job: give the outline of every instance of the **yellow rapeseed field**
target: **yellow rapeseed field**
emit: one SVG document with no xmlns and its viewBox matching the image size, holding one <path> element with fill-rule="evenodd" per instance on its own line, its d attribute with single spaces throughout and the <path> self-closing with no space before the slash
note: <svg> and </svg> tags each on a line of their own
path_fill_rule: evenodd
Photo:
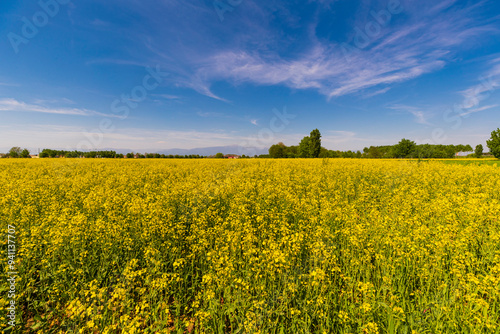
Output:
<svg viewBox="0 0 500 334">
<path fill-rule="evenodd" d="M 10 224 L 16 228 L 18 281 L 16 287 L 18 325 L 13 332 L 68 333 L 500 333 L 500 167 L 484 165 L 448 165 L 438 161 L 425 162 L 397 160 L 263 160 L 155 160 L 53 159 L 27 160 L 1 159 L 0 164 L 0 218 L 5 231 Z M 8 284 L 2 283 L 2 326 L 7 329 Z M 4 267 L 7 272 L 7 240 L 4 236 Z"/>
</svg>

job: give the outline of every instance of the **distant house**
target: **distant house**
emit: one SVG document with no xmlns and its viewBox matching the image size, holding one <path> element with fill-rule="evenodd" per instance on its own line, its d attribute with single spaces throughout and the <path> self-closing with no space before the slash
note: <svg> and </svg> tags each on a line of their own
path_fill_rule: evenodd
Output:
<svg viewBox="0 0 500 334">
<path fill-rule="evenodd" d="M 239 159 L 240 157 L 239 155 L 233 154 L 228 154 L 224 156 L 224 158 L 231 159 Z"/>
<path fill-rule="evenodd" d="M 30 158 L 39 158 L 39 156 L 37 155 L 30 155 Z"/>
<path fill-rule="evenodd" d="M 466 157 L 471 154 L 475 154 L 474 153 L 473 151 L 469 152 L 459 152 L 455 154 L 455 157 Z"/>
</svg>

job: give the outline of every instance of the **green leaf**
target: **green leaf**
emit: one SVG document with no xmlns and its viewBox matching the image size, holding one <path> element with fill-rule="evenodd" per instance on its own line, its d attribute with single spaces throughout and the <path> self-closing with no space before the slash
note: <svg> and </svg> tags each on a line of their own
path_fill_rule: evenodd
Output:
<svg viewBox="0 0 500 334">
<path fill-rule="evenodd" d="M 31 326 L 32 331 L 33 330 L 36 330 L 42 326 L 42 323 L 40 322 L 36 323 L 35 325 Z"/>
</svg>

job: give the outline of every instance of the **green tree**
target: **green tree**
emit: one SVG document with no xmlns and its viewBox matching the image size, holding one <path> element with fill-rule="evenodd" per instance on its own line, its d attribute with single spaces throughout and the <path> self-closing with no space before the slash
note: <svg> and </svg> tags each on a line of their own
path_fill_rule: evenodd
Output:
<svg viewBox="0 0 500 334">
<path fill-rule="evenodd" d="M 311 157 L 310 152 L 310 137 L 306 136 L 301 141 L 299 145 L 299 156 L 302 158 L 309 158 Z"/>
<path fill-rule="evenodd" d="M 364 151 L 366 155 L 367 158 L 372 159 L 377 159 L 382 158 L 382 154 L 379 149 L 380 148 L 373 146 L 368 147 L 370 148 L 365 148 Z"/>
<path fill-rule="evenodd" d="M 224 154 L 222 153 L 217 153 L 215 156 L 215 158 L 221 159 L 224 158 Z"/>
<path fill-rule="evenodd" d="M 273 145 L 269 148 L 269 154 L 271 158 L 285 158 L 286 156 L 285 151 L 286 147 L 281 141 L 280 143 Z"/>
<path fill-rule="evenodd" d="M 483 146 L 480 144 L 476 146 L 475 151 L 475 157 L 477 158 L 481 158 L 483 154 Z"/>
<path fill-rule="evenodd" d="M 416 143 L 408 139 L 403 138 L 394 148 L 394 153 L 397 158 L 403 158 L 410 157 L 414 152 L 416 148 Z"/>
<path fill-rule="evenodd" d="M 310 155 L 313 158 L 318 158 L 321 151 L 321 135 L 319 130 L 318 129 L 314 129 L 310 134 L 310 141 L 309 145 Z"/>
<path fill-rule="evenodd" d="M 78 152 L 74 151 L 72 152 L 66 152 L 65 155 L 66 158 L 78 158 L 79 156 Z"/>
<path fill-rule="evenodd" d="M 299 146 L 295 145 L 296 146 L 291 145 L 293 146 L 285 147 L 285 156 L 288 158 L 296 158 L 298 155 L 299 157 Z"/>
<path fill-rule="evenodd" d="M 496 157 L 494 158 L 500 159 L 500 128 L 491 133 L 491 139 L 487 141 L 487 145 L 489 149 L 491 154 L 492 154 Z"/>
<path fill-rule="evenodd" d="M 17 158 L 21 156 L 22 151 L 20 147 L 12 147 L 9 151 L 9 156 L 13 158 Z"/>
<path fill-rule="evenodd" d="M 341 152 L 339 151 L 329 150 L 328 153 L 328 157 L 331 158 L 337 158 L 341 157 Z"/>
<path fill-rule="evenodd" d="M 30 158 L 30 154 L 29 150 L 25 149 L 20 153 L 20 157 L 23 158 Z"/>
<path fill-rule="evenodd" d="M 319 157 L 322 158 L 327 158 L 329 157 L 329 153 L 328 149 L 327 149 L 323 147 L 322 146 L 320 152 Z"/>
</svg>

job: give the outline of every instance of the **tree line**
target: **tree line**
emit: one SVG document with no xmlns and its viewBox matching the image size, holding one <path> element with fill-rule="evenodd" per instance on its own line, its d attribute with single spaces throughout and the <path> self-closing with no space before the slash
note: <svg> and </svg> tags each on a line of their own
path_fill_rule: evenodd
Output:
<svg viewBox="0 0 500 334">
<path fill-rule="evenodd" d="M 7 154 L 0 154 L 0 158 L 10 158 L 8 157 L 15 158 L 31 158 L 29 150 L 25 149 L 21 149 L 20 147 L 12 147 Z"/>
<path fill-rule="evenodd" d="M 439 145 L 425 144 L 417 145 L 415 142 L 408 139 L 402 139 L 398 144 L 390 146 L 371 146 L 368 148 L 364 148 L 363 153 L 365 157 L 370 158 L 413 158 L 428 159 L 435 158 L 433 159 L 453 158 L 458 152 L 472 152 L 473 150 L 470 145 Z"/>
<path fill-rule="evenodd" d="M 169 155 L 154 153 L 146 153 L 144 154 L 131 152 L 126 154 L 122 154 L 112 150 L 90 151 L 91 152 L 61 150 L 43 149 L 38 156 L 41 158 L 98 158 L 146 158 L 168 159 L 195 159 L 204 158 L 204 156 L 198 155 Z M 0 156 L 6 158 L 31 158 L 29 150 L 16 147 L 12 147 L 8 153 Z"/>
<path fill-rule="evenodd" d="M 483 156 L 483 145 L 477 145 L 474 151 L 471 145 L 449 145 L 417 144 L 413 141 L 403 138 L 399 143 L 394 145 L 365 147 L 362 151 L 341 151 L 329 150 L 321 146 L 321 134 L 317 128 L 310 133 L 310 136 L 304 137 L 298 145 L 294 146 L 287 146 L 281 142 L 270 147 L 268 155 L 263 155 L 259 157 L 280 158 L 370 158 L 374 159 L 383 158 L 417 158 L 421 159 L 442 158 L 454 158 L 458 152 L 471 152 L 471 156 L 479 158 Z M 491 154 L 497 158 L 500 158 L 500 128 L 491 133 L 491 139 L 486 142 Z"/>
</svg>

